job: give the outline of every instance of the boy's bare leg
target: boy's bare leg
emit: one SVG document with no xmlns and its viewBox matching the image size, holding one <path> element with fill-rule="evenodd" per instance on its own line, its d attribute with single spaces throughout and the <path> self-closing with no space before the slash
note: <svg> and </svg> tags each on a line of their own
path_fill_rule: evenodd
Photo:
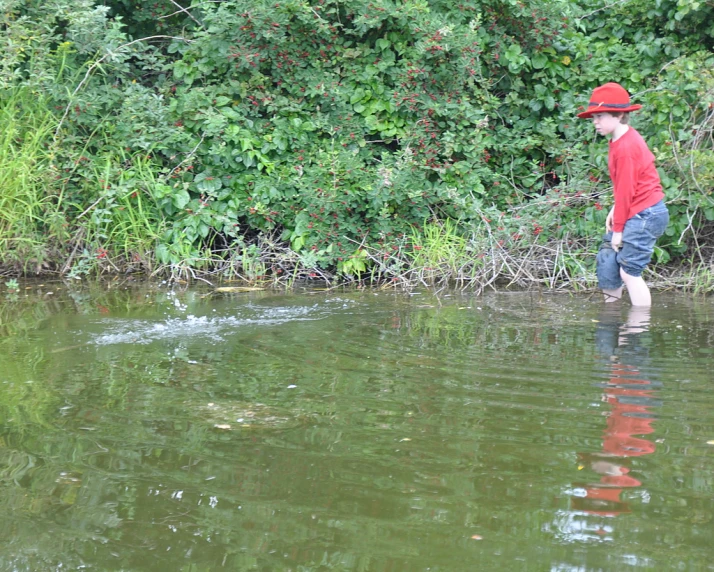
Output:
<svg viewBox="0 0 714 572">
<path fill-rule="evenodd" d="M 651 306 L 651 296 L 650 291 L 643 278 L 631 276 L 622 269 L 620 269 L 620 274 L 626 286 L 631 302 L 633 306 L 640 306 L 647 307 Z"/>
<path fill-rule="evenodd" d="M 606 303 L 618 301 L 622 296 L 623 287 L 618 287 L 620 288 L 609 290 L 611 289 L 602 289 Z"/>
<path fill-rule="evenodd" d="M 644 306 L 632 306 L 629 311 L 628 317 L 626 323 L 621 326 L 620 333 L 618 341 L 618 345 L 625 345 L 628 343 L 627 336 L 630 334 L 638 334 L 649 330 L 651 308 Z"/>
</svg>

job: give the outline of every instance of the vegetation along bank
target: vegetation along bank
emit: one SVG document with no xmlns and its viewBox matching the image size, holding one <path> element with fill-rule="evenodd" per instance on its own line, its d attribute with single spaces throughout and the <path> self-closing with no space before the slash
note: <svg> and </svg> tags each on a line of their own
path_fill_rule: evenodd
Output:
<svg viewBox="0 0 714 572">
<path fill-rule="evenodd" d="M 655 152 L 672 220 L 656 251 L 656 263 L 646 278 L 657 286 L 708 291 L 714 287 L 714 4 L 695 0 L 546 0 L 230 0 L 215 2 L 53 0 L 49 2 L 2 0 L 0 57 L 0 273 L 7 278 L 50 273 L 68 277 L 131 272 L 183 279 L 268 281 L 288 284 L 295 279 L 359 280 L 404 285 L 449 283 L 476 290 L 498 283 L 565 288 L 594 287 L 594 259 L 612 197 L 603 139 L 575 116 L 595 86 L 609 80 L 621 83 L 644 108 L 632 120 Z"/>
</svg>

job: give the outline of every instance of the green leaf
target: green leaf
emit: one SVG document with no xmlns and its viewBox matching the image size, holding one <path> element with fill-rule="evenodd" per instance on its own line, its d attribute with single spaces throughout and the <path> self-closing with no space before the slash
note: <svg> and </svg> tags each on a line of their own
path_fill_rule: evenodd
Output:
<svg viewBox="0 0 714 572">
<path fill-rule="evenodd" d="M 199 191 L 206 193 L 210 193 L 219 190 L 222 186 L 222 182 L 220 178 L 216 177 L 207 177 L 197 183 L 197 187 Z"/>
<path fill-rule="evenodd" d="M 360 101 L 364 98 L 365 94 L 364 90 L 361 88 L 357 88 L 354 92 L 350 98 L 350 104 L 354 104 Z"/>
<path fill-rule="evenodd" d="M 377 48 L 383 51 L 391 46 L 391 42 L 386 39 L 382 38 L 377 40 L 375 44 Z"/>
<path fill-rule="evenodd" d="M 531 59 L 532 65 L 534 69 L 543 69 L 548 61 L 548 57 L 544 54 L 539 53 L 534 55 Z"/>
<path fill-rule="evenodd" d="M 220 109 L 221 114 L 231 120 L 239 120 L 243 117 L 231 107 L 224 106 Z"/>
<path fill-rule="evenodd" d="M 180 210 L 184 209 L 191 199 L 189 194 L 185 189 L 181 189 L 172 196 L 172 200 L 175 207 Z"/>
<path fill-rule="evenodd" d="M 164 264 L 168 264 L 170 261 L 170 255 L 168 247 L 162 243 L 158 243 L 155 249 L 155 254 L 158 261 Z"/>
<path fill-rule="evenodd" d="M 515 58 L 521 54 L 522 52 L 520 45 L 516 44 L 511 44 L 506 51 L 505 55 L 509 60 Z"/>
<path fill-rule="evenodd" d="M 287 141 L 284 137 L 280 136 L 275 136 L 273 140 L 273 141 L 278 149 L 279 150 L 284 152 L 287 148 Z"/>
<path fill-rule="evenodd" d="M 291 241 L 291 249 L 296 252 L 299 252 L 300 250 L 304 245 L 306 240 L 306 236 L 304 235 L 300 235 L 296 237 Z"/>
</svg>

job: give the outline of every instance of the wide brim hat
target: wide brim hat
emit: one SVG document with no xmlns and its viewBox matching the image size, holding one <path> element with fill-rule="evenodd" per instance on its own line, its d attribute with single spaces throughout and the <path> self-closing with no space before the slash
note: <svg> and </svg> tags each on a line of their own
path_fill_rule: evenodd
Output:
<svg viewBox="0 0 714 572">
<path fill-rule="evenodd" d="M 629 93 L 620 85 L 612 81 L 594 89 L 587 110 L 577 114 L 578 118 L 588 118 L 597 113 L 609 112 L 610 113 L 638 111 L 642 106 L 638 104 L 631 104 Z"/>
</svg>

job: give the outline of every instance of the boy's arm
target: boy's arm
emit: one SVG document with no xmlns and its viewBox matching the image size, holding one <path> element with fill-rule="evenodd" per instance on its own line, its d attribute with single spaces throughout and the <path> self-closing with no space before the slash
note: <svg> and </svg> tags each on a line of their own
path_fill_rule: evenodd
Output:
<svg viewBox="0 0 714 572">
<path fill-rule="evenodd" d="M 618 251 L 622 243 L 622 232 L 613 232 L 611 240 L 611 246 L 613 250 Z"/>
<path fill-rule="evenodd" d="M 627 220 L 636 185 L 637 170 L 635 162 L 629 154 L 617 157 L 615 175 L 613 179 L 615 204 L 613 210 L 613 217 L 612 226 L 613 232 L 617 232 L 621 233 Z"/>
<path fill-rule="evenodd" d="M 617 251 L 620 247 L 622 242 L 622 232 L 613 232 L 613 222 L 615 207 L 613 206 L 610 210 L 607 216 L 605 225 L 606 227 L 606 232 L 612 232 L 612 236 L 610 242 L 612 248 Z"/>
</svg>

